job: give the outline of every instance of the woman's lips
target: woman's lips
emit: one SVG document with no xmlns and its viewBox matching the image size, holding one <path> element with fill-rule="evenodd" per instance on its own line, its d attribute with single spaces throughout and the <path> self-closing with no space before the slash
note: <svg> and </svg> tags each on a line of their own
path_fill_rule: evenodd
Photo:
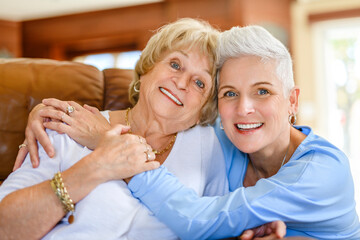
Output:
<svg viewBox="0 0 360 240">
<path fill-rule="evenodd" d="M 183 106 L 183 103 L 174 95 L 170 92 L 170 90 L 160 87 L 159 86 L 160 91 L 171 100 L 177 105 L 179 106 Z"/>
</svg>

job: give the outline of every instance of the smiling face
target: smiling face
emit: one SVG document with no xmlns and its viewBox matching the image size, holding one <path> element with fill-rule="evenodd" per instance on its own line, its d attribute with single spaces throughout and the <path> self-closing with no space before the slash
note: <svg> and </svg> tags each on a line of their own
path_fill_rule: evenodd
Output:
<svg viewBox="0 0 360 240">
<path fill-rule="evenodd" d="M 210 71 L 210 67 L 208 59 L 205 55 L 194 49 L 189 50 L 177 51 L 164 54 L 162 60 L 154 65 L 153 69 L 146 74 L 140 77 L 141 85 L 139 102 L 143 101 L 152 112 L 157 116 L 170 121 L 172 125 L 180 130 L 184 130 L 192 126 L 198 122 L 200 115 L 200 111 L 207 100 L 209 96 L 213 83 Z"/>
<path fill-rule="evenodd" d="M 276 66 L 274 62 L 270 61 L 264 63 L 259 57 L 253 56 L 246 56 L 244 57 L 230 59 L 225 62 L 220 72 L 218 97 L 219 105 L 219 111 L 225 131 L 230 140 L 235 144 L 237 148 L 246 153 L 253 153 L 267 149 L 271 151 L 288 139 L 290 128 L 288 121 L 289 112 L 295 109 L 290 100 L 293 93 L 291 93 L 289 97 L 285 97 L 282 84 L 275 73 Z"/>
</svg>

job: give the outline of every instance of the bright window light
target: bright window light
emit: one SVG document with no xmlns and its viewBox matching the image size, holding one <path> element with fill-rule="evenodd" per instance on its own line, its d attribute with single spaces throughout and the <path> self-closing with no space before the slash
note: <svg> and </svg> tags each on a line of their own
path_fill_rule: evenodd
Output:
<svg viewBox="0 0 360 240">
<path fill-rule="evenodd" d="M 118 54 L 117 58 L 116 65 L 117 68 L 126 69 L 134 69 L 137 61 L 139 60 L 141 53 L 141 51 L 132 51 L 128 52 L 125 52 Z"/>
<path fill-rule="evenodd" d="M 344 151 L 349 158 L 355 185 L 355 197 L 357 204 L 357 211 L 360 215 L 360 149 L 359 145 L 360 141 L 360 44 L 360 18 L 331 21 L 318 23 L 314 29 L 317 36 L 317 44 L 314 49 L 317 49 L 318 62 L 316 68 L 322 78 L 319 79 L 322 83 L 316 93 L 326 99 L 323 106 L 326 110 L 325 118 L 322 118 L 322 124 L 326 126 L 326 131 L 325 135 L 331 142 Z"/>
<path fill-rule="evenodd" d="M 141 53 L 141 51 L 128 51 L 130 52 L 112 53 L 96 54 L 76 57 L 73 61 L 83 63 L 97 67 L 99 70 L 103 70 L 109 68 L 132 69 L 134 69 L 137 61 L 139 60 Z"/>
<path fill-rule="evenodd" d="M 98 54 L 94 55 L 89 55 L 85 57 L 84 62 L 86 64 L 92 65 L 96 67 L 100 70 L 103 70 L 107 68 L 113 68 L 114 66 L 114 58 L 112 54 Z"/>
</svg>

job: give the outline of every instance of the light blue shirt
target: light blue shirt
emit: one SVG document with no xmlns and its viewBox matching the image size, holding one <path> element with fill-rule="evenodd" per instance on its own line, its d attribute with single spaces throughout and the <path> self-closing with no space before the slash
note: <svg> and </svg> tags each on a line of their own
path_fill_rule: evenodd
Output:
<svg viewBox="0 0 360 240">
<path fill-rule="evenodd" d="M 185 187 L 164 167 L 135 176 L 128 185 L 134 196 L 138 198 L 154 213 L 156 217 L 166 224 L 179 236 L 183 239 L 216 239 L 239 235 L 246 229 L 276 220 L 284 220 L 287 226 L 287 236 L 308 236 L 320 239 L 332 239 L 341 240 L 360 239 L 360 226 L 358 217 L 355 210 L 354 187 L 348 160 L 344 153 L 322 138 L 314 134 L 309 127 L 296 127 L 307 136 L 294 153 L 290 160 L 279 171 L 276 175 L 266 179 L 260 179 L 255 186 L 244 188 L 243 182 L 248 164 L 247 155 L 241 152 L 229 141 L 224 132 L 215 127 L 216 131 L 224 152 L 228 179 L 231 193 L 224 196 L 212 197 L 199 197 L 190 189 Z"/>
</svg>

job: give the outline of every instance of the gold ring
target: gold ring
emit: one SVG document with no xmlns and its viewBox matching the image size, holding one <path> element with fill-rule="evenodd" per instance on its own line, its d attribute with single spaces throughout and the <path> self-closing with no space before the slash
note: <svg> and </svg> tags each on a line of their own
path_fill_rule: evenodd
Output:
<svg viewBox="0 0 360 240">
<path fill-rule="evenodd" d="M 75 111 L 75 108 L 72 106 L 68 106 L 66 109 L 67 114 L 69 114 Z"/>
<path fill-rule="evenodd" d="M 27 144 L 24 143 L 19 145 L 19 149 L 21 149 L 23 147 L 27 147 Z"/>
</svg>

